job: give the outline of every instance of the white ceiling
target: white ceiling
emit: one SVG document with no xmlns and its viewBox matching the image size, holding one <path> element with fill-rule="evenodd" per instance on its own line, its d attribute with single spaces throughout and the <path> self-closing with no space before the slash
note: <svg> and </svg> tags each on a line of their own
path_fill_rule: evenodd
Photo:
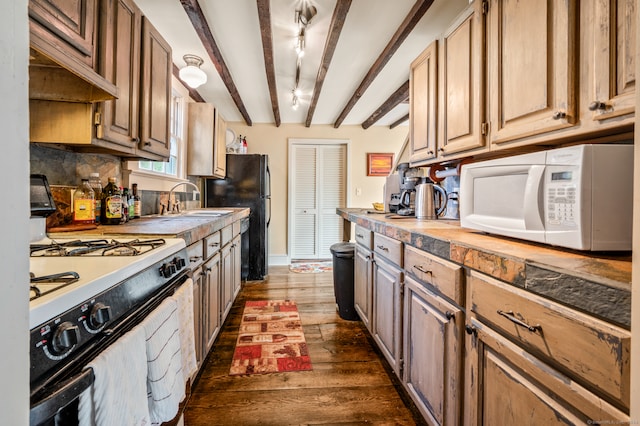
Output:
<svg viewBox="0 0 640 426">
<path fill-rule="evenodd" d="M 312 119 L 312 125 L 329 124 L 333 125 L 373 64 L 382 52 L 415 3 L 415 0 L 353 0 L 346 19 Z M 200 6 L 248 113 L 253 123 L 275 123 L 266 76 L 256 0 L 199 0 Z M 296 60 L 294 45 L 298 27 L 295 21 L 295 10 L 300 7 L 301 0 L 270 0 L 277 94 L 282 123 L 305 123 L 336 0 L 310 0 L 318 11 L 306 30 L 306 47 L 301 69 L 300 86 L 303 92 L 300 109 L 291 108 L 292 91 L 294 87 Z M 409 78 L 409 65 L 431 41 L 437 38 L 468 4 L 470 0 L 436 0 L 356 104 L 342 124 L 347 125 L 361 124 Z M 227 121 L 244 121 L 200 40 L 179 0 L 135 0 L 139 7 L 172 47 L 174 63 L 180 68 L 184 66 L 183 54 L 196 54 L 204 59 L 203 69 L 208 77 L 208 82 L 195 90 L 208 102 L 212 103 L 220 110 Z M 408 104 L 401 103 L 374 125 L 390 125 L 408 113 Z"/>
</svg>

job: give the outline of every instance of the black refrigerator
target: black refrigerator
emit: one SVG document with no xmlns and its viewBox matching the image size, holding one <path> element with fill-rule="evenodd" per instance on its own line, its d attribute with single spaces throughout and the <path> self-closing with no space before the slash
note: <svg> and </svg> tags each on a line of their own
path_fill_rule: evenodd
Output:
<svg viewBox="0 0 640 426">
<path fill-rule="evenodd" d="M 268 229 L 270 221 L 271 208 L 270 191 L 270 174 L 268 164 L 268 156 L 259 154 L 226 154 L 226 179 L 207 179 L 205 190 L 206 207 L 250 207 L 249 226 L 248 232 L 242 235 L 242 280 L 263 280 L 268 274 Z"/>
</svg>

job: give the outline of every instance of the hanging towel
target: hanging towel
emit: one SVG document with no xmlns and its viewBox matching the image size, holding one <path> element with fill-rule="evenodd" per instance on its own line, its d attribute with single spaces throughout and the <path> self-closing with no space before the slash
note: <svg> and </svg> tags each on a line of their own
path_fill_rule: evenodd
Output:
<svg viewBox="0 0 640 426">
<path fill-rule="evenodd" d="M 172 298 L 167 298 L 150 314 L 144 320 L 141 325 L 145 329 L 146 341 L 148 406 L 152 423 L 161 423 L 173 419 L 177 414 L 180 402 L 185 396 L 185 381 L 183 377 L 177 302 Z"/>
<path fill-rule="evenodd" d="M 95 379 L 93 385 L 82 393 L 79 400 L 79 425 L 84 426 L 100 426 L 127 425 L 146 426 L 150 425 L 150 418 L 147 401 L 147 361 L 144 329 L 139 326 L 124 335 L 102 352 L 88 364 L 87 368 L 93 368 Z"/>
<path fill-rule="evenodd" d="M 197 369 L 197 364 L 195 350 L 194 323 L 193 294 L 193 281 L 190 277 L 175 293 L 173 297 L 177 303 L 181 350 L 183 374 L 185 381 L 193 375 Z"/>
</svg>

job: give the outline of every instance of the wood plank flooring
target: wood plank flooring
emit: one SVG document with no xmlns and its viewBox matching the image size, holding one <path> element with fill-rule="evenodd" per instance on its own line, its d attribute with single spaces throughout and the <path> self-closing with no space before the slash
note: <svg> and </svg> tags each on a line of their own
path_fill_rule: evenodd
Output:
<svg viewBox="0 0 640 426">
<path fill-rule="evenodd" d="M 231 311 L 192 391 L 184 413 L 185 426 L 236 425 L 349 425 L 362 424 L 387 425 L 406 425 L 425 424 L 382 358 L 361 321 L 344 321 L 336 313 L 332 273 L 305 274 L 291 273 L 286 266 L 270 267 L 268 280 L 261 282 L 249 282 L 245 284 Z M 314 371 L 293 372 L 246 376 L 229 376 L 229 369 L 245 300 L 273 300 L 290 299 L 297 303 Z"/>
</svg>

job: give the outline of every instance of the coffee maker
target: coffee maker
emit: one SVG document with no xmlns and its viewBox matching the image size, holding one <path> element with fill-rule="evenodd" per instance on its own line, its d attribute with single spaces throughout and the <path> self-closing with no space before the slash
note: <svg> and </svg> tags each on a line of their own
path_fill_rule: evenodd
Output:
<svg viewBox="0 0 640 426">
<path fill-rule="evenodd" d="M 413 216 L 415 213 L 415 187 L 420 183 L 422 183 L 425 178 L 421 176 L 421 170 L 418 168 L 411 168 L 408 163 L 399 163 L 397 168 L 400 184 L 400 198 L 398 206 L 397 214 L 403 216 Z"/>
</svg>

